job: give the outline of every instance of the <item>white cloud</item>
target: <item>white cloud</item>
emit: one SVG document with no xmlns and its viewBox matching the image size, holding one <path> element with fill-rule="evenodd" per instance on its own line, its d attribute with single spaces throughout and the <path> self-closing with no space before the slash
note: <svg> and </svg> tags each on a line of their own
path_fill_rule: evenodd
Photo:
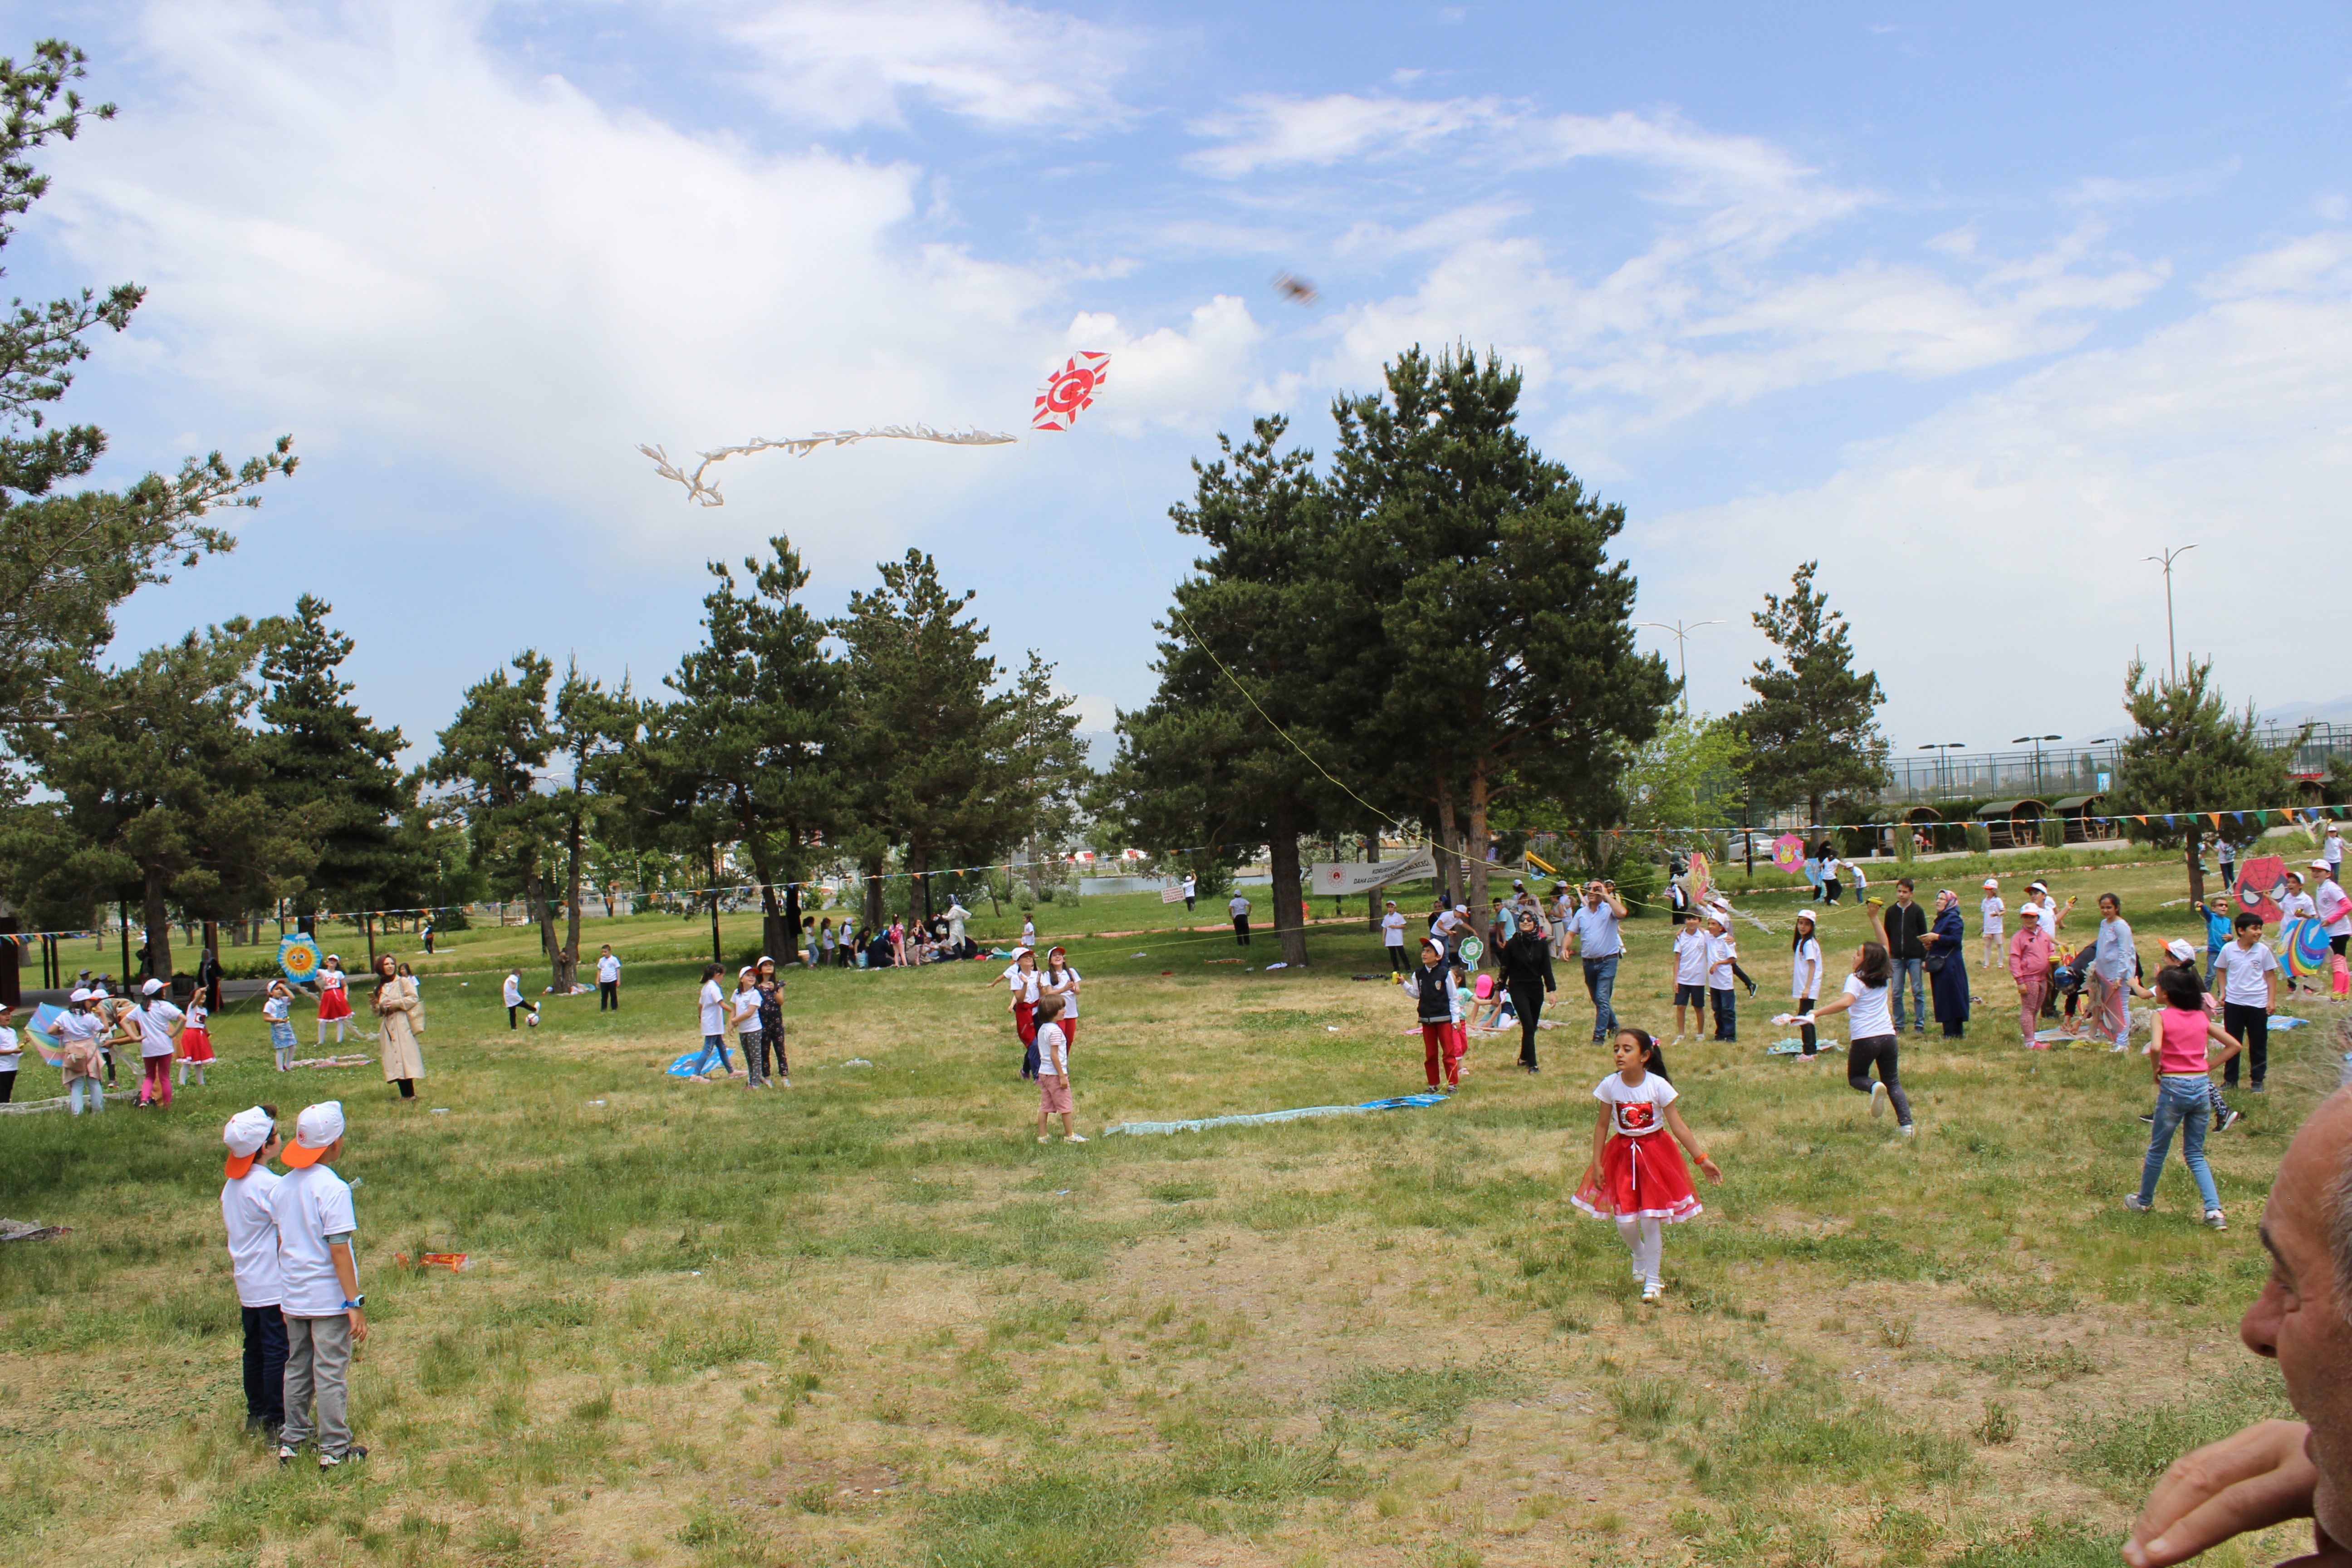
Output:
<svg viewBox="0 0 2352 1568">
<path fill-rule="evenodd" d="M 2090 734 L 2116 722 L 2124 666 L 2136 647 L 2160 661 L 2166 635 L 2160 576 L 2139 559 L 2164 545 L 2200 544 L 2175 571 L 2182 652 L 2219 656 L 2218 678 L 2234 699 L 2275 701 L 2298 694 L 2308 672 L 2273 638 L 2247 633 L 2266 598 L 2255 562 L 2318 565 L 2336 552 L 2342 497 L 2352 481 L 2352 273 L 2340 268 L 2352 235 L 2298 237 L 2231 268 L 2208 308 L 2124 348 L 2082 353 L 1926 418 L 1891 439 L 1855 448 L 1827 481 L 1662 517 L 1642 531 L 1645 596 L 1690 615 L 1737 617 L 1800 560 L 1819 556 L 1833 599 L 1855 620 L 1857 647 L 1889 689 L 1891 711 L 1988 741 L 2030 727 Z M 2040 631 L 2067 627 L 2060 658 Z M 2333 271 L 2313 265 L 2317 255 L 2339 258 Z"/>
<path fill-rule="evenodd" d="M 1278 401 L 1273 393 L 1252 384 L 1254 353 L 1266 333 L 1237 296 L 1219 295 L 1192 311 L 1184 328 L 1162 327 L 1135 337 L 1112 314 L 1081 313 L 1065 333 L 1068 349 L 1109 352 L 1113 356 L 1105 394 L 1089 414 L 1130 433 L 1155 425 L 1200 433 L 1211 430 L 1241 402 L 1269 407 Z"/>
<path fill-rule="evenodd" d="M 1221 177 L 1234 178 L 1265 168 L 1297 164 L 1328 165 L 1353 156 L 1422 149 L 1468 127 L 1505 122 L 1511 115 L 1498 99 L 1434 100 L 1334 94 L 1311 100 L 1260 94 L 1243 98 L 1235 110 L 1201 121 L 1192 128 L 1199 134 L 1226 138 L 1223 145 L 1198 152 L 1189 161 L 1194 167 Z"/>
<path fill-rule="evenodd" d="M 1002 125 L 1081 135 L 1122 114 L 1108 88 L 1143 43 L 1139 35 L 1052 12 L 981 0 L 789 1 L 749 9 L 730 26 L 731 35 L 763 57 L 756 78 L 776 106 L 794 120 L 828 128 L 900 122 L 902 100 L 915 97 L 940 110 Z"/>
</svg>

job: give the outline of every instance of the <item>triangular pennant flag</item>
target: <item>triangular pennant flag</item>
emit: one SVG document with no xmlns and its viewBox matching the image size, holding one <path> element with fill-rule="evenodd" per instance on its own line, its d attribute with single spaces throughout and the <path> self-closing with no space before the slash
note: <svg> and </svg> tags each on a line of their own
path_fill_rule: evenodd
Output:
<svg viewBox="0 0 2352 1568">
<path fill-rule="evenodd" d="M 2164 818 L 2168 830 L 2176 826 L 2176 816 L 2171 814 L 2166 814 Z"/>
<path fill-rule="evenodd" d="M 2148 825 L 2148 817 L 2144 815 L 2135 815 L 2133 820 L 2144 826 Z"/>
<path fill-rule="evenodd" d="M 2231 814 L 2238 826 L 2242 826 L 2244 823 L 2244 817 L 2245 814 L 2242 811 L 2234 811 Z"/>
<path fill-rule="evenodd" d="M 2270 818 L 2270 813 L 2263 810 L 2257 810 L 2253 813 L 2258 826 L 2269 826 Z"/>
<path fill-rule="evenodd" d="M 2221 828 L 2221 813 L 2214 812 L 2210 814 L 2214 828 L 2218 831 Z"/>
</svg>

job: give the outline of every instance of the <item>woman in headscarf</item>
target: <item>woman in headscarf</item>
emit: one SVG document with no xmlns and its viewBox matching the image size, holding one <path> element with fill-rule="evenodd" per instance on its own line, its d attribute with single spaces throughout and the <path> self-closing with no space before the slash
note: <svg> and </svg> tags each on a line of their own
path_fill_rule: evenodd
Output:
<svg viewBox="0 0 2352 1568">
<path fill-rule="evenodd" d="M 1530 1075 L 1538 1072 L 1536 1039 L 1545 996 L 1556 990 L 1549 945 L 1541 935 L 1536 913 L 1530 909 L 1520 909 L 1516 915 L 1517 931 L 1499 948 L 1500 978 L 1510 997 L 1523 1034 L 1518 1066 Z"/>
<path fill-rule="evenodd" d="M 425 1076 L 417 1029 L 424 1010 L 414 978 L 402 974 L 393 954 L 380 954 L 374 968 L 378 978 L 372 1006 L 381 1019 L 380 1053 L 385 1081 L 397 1085 L 403 1100 L 415 1100 L 415 1080 Z"/>
<path fill-rule="evenodd" d="M 1965 923 L 1956 893 L 1944 889 L 1937 894 L 1936 912 L 1930 931 L 1923 936 L 1928 968 L 1933 1011 L 1946 1038 L 1962 1038 L 1969 1014 L 1969 981 L 1965 949 Z"/>
</svg>

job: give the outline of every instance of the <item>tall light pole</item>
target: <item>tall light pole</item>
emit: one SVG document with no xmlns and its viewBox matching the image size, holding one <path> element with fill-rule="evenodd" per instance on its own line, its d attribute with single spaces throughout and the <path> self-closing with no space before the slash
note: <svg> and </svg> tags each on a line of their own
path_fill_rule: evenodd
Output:
<svg viewBox="0 0 2352 1568">
<path fill-rule="evenodd" d="M 2014 744 L 2032 742 L 2034 749 L 2033 755 L 2034 759 L 2035 795 L 2039 795 L 2042 790 L 2042 742 L 2060 740 L 2063 737 L 2055 733 L 2037 736 L 2032 735 L 2014 738 L 2011 743 Z"/>
<path fill-rule="evenodd" d="M 1948 788 L 1948 776 L 1946 770 L 1948 751 L 1964 749 L 1967 743 L 1962 742 L 1920 744 L 1916 749 L 1936 751 L 1938 754 L 1937 761 L 1938 788 Z"/>
<path fill-rule="evenodd" d="M 1688 632 L 1724 622 L 1713 620 L 1686 625 L 1679 620 L 1671 626 L 1663 623 L 1648 622 L 1638 624 L 1668 632 L 1675 637 L 1677 643 L 1678 679 L 1682 685 L 1682 693 L 1685 710 L 1688 711 L 1686 670 L 1686 650 L 1685 645 Z"/>
<path fill-rule="evenodd" d="M 2144 561 L 2158 563 L 2164 573 L 2167 600 L 2168 669 L 2171 682 L 2178 683 L 2177 653 L 2174 647 L 2174 624 L 2172 582 L 2173 563 L 2181 555 L 2197 547 L 2192 543 L 2185 546 L 2165 548 L 2161 555 L 2144 556 Z"/>
</svg>

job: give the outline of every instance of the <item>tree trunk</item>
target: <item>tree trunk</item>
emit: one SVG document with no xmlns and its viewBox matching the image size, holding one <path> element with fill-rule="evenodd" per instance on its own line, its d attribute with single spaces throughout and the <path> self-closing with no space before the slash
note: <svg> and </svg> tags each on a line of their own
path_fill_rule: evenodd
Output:
<svg viewBox="0 0 2352 1568">
<path fill-rule="evenodd" d="M 782 963 L 795 946 L 797 920 L 788 920 L 778 900 L 774 870 L 764 837 L 752 829 L 747 800 L 739 793 L 737 803 L 739 828 L 742 833 L 742 842 L 751 858 L 761 893 L 762 918 L 761 952 Z"/>
<path fill-rule="evenodd" d="M 541 874 L 535 870 L 527 878 L 524 889 L 527 919 L 536 923 L 540 931 L 543 956 L 550 965 L 551 981 L 560 990 L 568 989 L 569 983 L 563 973 L 562 951 L 555 930 L 553 904 Z"/>
<path fill-rule="evenodd" d="M 1368 931 L 1379 931 L 1386 889 L 1375 888 L 1367 891 L 1367 910 Z M 1364 836 L 1365 862 L 1369 865 L 1378 865 L 1381 855 L 1381 845 L 1378 827 Z"/>
<path fill-rule="evenodd" d="M 168 977 L 172 972 L 170 959 L 170 931 L 165 901 L 163 880 L 160 870 L 150 868 L 144 877 L 142 910 L 148 950 L 147 974 Z M 130 979 L 126 962 L 126 982 Z"/>
<path fill-rule="evenodd" d="M 803 951 L 801 935 L 802 921 L 799 884 L 796 880 L 787 884 L 784 889 L 783 922 L 791 939 L 787 953 L 798 953 Z M 776 954 L 772 949 L 772 956 L 778 956 L 780 963 L 790 962 L 789 956 Z"/>
<path fill-rule="evenodd" d="M 723 965 L 724 962 L 719 921 L 719 901 L 720 898 L 718 847 L 714 845 L 710 849 L 710 874 L 709 904 L 712 943 L 712 962 Z"/>
<path fill-rule="evenodd" d="M 1489 909 L 1488 846 L 1488 805 L 1487 761 L 1482 756 L 1474 767 L 1471 782 L 1469 834 L 1466 852 L 1470 858 L 1470 904 L 1476 927 L 1484 932 Z"/>
<path fill-rule="evenodd" d="M 554 981 L 558 994 L 567 994 L 576 982 L 579 964 L 583 895 L 583 824 L 581 814 L 574 812 L 567 825 L 566 933 Z"/>
<path fill-rule="evenodd" d="M 2201 909 L 2205 901 L 2203 869 L 2201 864 L 2201 833 L 2193 825 L 2187 832 L 2185 851 L 2189 895 L 2191 903 Z"/>
<path fill-rule="evenodd" d="M 1034 900 L 1039 892 L 1041 885 L 1037 865 L 1036 843 L 1034 837 L 1026 842 L 1024 849 L 1026 875 L 1030 891 Z"/>
<path fill-rule="evenodd" d="M 1441 776 L 1435 783 L 1435 794 L 1438 809 L 1437 883 L 1440 899 L 1449 909 L 1456 900 L 1453 889 L 1458 886 L 1459 861 L 1455 855 L 1456 835 L 1454 805 L 1450 789 Z"/>
<path fill-rule="evenodd" d="M 878 859 L 866 863 L 863 891 L 864 917 L 861 922 L 861 942 L 869 940 L 884 926 L 884 896 L 881 877 L 884 863 Z"/>
<path fill-rule="evenodd" d="M 1297 968 L 1308 963 L 1303 922 L 1297 848 L 1291 802 L 1286 797 L 1277 803 L 1271 816 L 1269 844 L 1270 889 L 1273 906 L 1273 921 L 1284 962 Z"/>
</svg>

